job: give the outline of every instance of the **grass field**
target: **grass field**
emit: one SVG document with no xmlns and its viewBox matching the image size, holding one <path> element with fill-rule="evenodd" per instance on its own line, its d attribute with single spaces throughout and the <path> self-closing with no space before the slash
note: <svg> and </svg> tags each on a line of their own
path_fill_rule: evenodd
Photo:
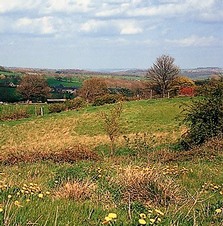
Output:
<svg viewBox="0 0 223 226">
<path fill-rule="evenodd" d="M 78 111 L 72 111 L 13 121 L 0 123 L 0 194 L 0 221 L 2 225 L 78 225 L 120 225 L 124 226 L 149 225 L 222 225 L 223 215 L 223 186 L 222 141 L 213 141 L 197 149 L 206 154 L 196 155 L 180 152 L 177 142 L 186 128 L 180 125 L 182 107 L 191 101 L 187 98 L 176 98 L 174 99 L 146 100 L 127 102 L 123 104 L 123 112 L 120 119 L 121 133 L 116 142 L 116 153 L 110 157 L 109 140 L 103 128 L 101 112 L 109 112 L 113 105 L 109 105 L 98 107 L 87 107 Z M 105 218 L 108 214 L 110 218 Z"/>
<path fill-rule="evenodd" d="M 84 79 L 83 77 L 74 76 L 70 79 L 65 79 L 65 78 L 59 81 L 60 80 L 58 80 L 54 77 L 47 77 L 47 81 L 49 86 L 51 87 L 60 85 L 60 84 L 66 87 L 79 87 L 81 86 Z"/>
</svg>

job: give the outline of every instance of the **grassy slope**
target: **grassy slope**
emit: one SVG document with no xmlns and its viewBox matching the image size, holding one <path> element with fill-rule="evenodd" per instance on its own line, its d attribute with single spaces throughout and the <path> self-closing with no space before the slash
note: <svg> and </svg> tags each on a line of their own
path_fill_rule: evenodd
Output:
<svg viewBox="0 0 223 226">
<path fill-rule="evenodd" d="M 52 146 L 54 148 L 64 146 L 78 142 L 84 142 L 88 141 L 88 145 L 93 145 L 107 140 L 101 124 L 100 112 L 109 110 L 112 106 L 95 107 L 91 107 L 78 111 L 70 111 L 59 114 L 49 115 L 42 118 L 38 118 L 26 119 L 15 122 L 0 123 L 1 150 L 7 150 L 14 149 L 22 151 L 24 150 L 39 148 L 46 150 Z M 139 132 L 171 134 L 180 132 L 176 117 L 181 114 L 179 106 L 188 101 L 190 99 L 168 99 L 170 100 L 145 101 L 147 100 L 141 101 L 128 102 L 124 104 L 124 111 L 122 117 L 122 130 L 124 135 Z M 62 139 L 58 139 L 59 136 Z"/>
<path fill-rule="evenodd" d="M 94 162 L 81 162 L 74 164 L 62 163 L 64 164 L 57 164 L 50 162 L 35 163 L 31 164 L 24 163 L 13 166 L 0 166 L 0 179 L 16 187 L 20 187 L 24 183 L 37 183 L 42 188 L 43 192 L 50 191 L 50 195 L 44 195 L 43 199 L 34 196 L 30 202 L 26 203 L 25 199 L 13 195 L 12 201 L 19 200 L 23 206 L 19 208 L 13 205 L 6 208 L 5 206 L 8 194 L 14 194 L 12 190 L 8 189 L 2 193 L 0 203 L 4 204 L 5 211 L 10 214 L 16 213 L 9 218 L 13 221 L 23 225 L 29 221 L 33 223 L 37 222 L 41 225 L 101 225 L 100 223 L 107 214 L 112 211 L 118 213 L 118 220 L 117 225 L 137 225 L 138 214 L 142 211 L 147 211 L 139 205 L 141 204 L 132 204 L 132 221 L 128 220 L 128 214 L 127 207 L 120 205 L 119 201 L 115 198 L 119 193 L 116 187 L 112 188 L 112 183 L 108 189 L 105 178 L 109 177 L 120 178 L 119 168 L 127 168 L 137 166 L 142 168 L 147 166 L 148 160 L 143 156 L 137 158 L 126 155 L 120 155 L 109 158 L 104 155 L 100 161 Z M 109 105 L 100 107 L 89 107 L 79 111 L 71 112 L 65 112 L 60 114 L 48 115 L 42 118 L 35 118 L 27 119 L 15 122 L 6 122 L 0 124 L 0 150 L 2 154 L 6 152 L 37 151 L 37 150 L 48 151 L 56 151 L 80 143 L 84 144 L 101 151 L 105 153 L 108 147 L 101 146 L 109 142 L 103 131 L 99 114 L 102 111 L 107 111 L 113 106 Z M 215 209 L 221 207 L 219 203 L 222 197 L 217 192 L 211 191 L 206 195 L 213 197 L 205 202 L 201 202 L 201 208 L 198 203 L 193 206 L 193 200 L 198 193 L 197 192 L 205 182 L 214 183 L 219 185 L 223 183 L 223 175 L 221 174 L 223 167 L 221 159 L 213 161 L 207 161 L 201 160 L 190 162 L 182 162 L 170 164 L 176 166 L 180 169 L 184 167 L 188 169 L 188 173 L 175 176 L 172 178 L 193 196 L 194 196 L 188 208 L 191 207 L 191 212 L 186 212 L 187 206 L 179 211 L 178 218 L 173 216 L 174 211 L 161 207 L 162 211 L 166 212 L 162 225 L 171 225 L 171 220 L 178 220 L 179 225 L 193 225 L 194 221 L 199 225 L 209 225 L 213 218 L 216 217 L 215 225 L 219 225 L 218 216 L 214 212 Z M 189 99 L 171 99 L 169 100 L 156 100 L 128 102 L 124 104 L 124 111 L 122 117 L 122 126 L 123 135 L 128 135 L 140 132 L 145 132 L 157 135 L 159 144 L 163 142 L 168 144 L 175 141 L 179 137 L 182 130 L 178 125 L 177 119 L 181 111 L 178 106 L 188 103 Z M 93 182 L 102 187 L 97 199 L 92 202 L 90 198 L 79 202 L 62 198 L 58 199 L 53 195 L 58 179 L 61 180 L 84 178 Z M 212 203 L 214 210 L 207 212 L 202 209 L 209 205 L 208 203 Z M 103 195 L 107 188 L 113 196 L 105 198 Z M 102 170 L 101 174 L 102 178 L 98 178 L 98 166 Z M 120 138 L 120 146 L 124 145 L 122 138 Z M 201 212 L 194 212 L 196 208 Z M 160 168 L 168 166 L 166 165 L 161 165 Z M 194 217 L 195 213 L 197 220 Z"/>
</svg>

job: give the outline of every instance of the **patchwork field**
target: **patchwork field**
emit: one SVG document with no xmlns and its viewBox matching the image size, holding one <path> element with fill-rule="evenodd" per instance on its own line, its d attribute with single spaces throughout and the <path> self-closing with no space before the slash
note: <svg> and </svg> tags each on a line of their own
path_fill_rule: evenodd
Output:
<svg viewBox="0 0 223 226">
<path fill-rule="evenodd" d="M 69 111 L 61 113 L 35 117 L 14 121 L 0 122 L 0 218 L 1 225 L 100 225 L 177 225 L 222 225 L 223 217 L 223 166 L 222 159 L 223 142 L 219 139 L 212 140 L 201 147 L 196 148 L 187 152 L 180 150 L 178 142 L 182 134 L 186 131 L 186 127 L 181 124 L 183 106 L 190 103 L 190 98 L 133 101 L 123 103 L 123 110 L 120 120 L 120 134 L 115 143 L 115 154 L 110 156 L 110 141 L 103 128 L 102 112 L 109 113 L 114 106 L 110 105 L 98 107 L 87 107 L 78 111 Z"/>
</svg>

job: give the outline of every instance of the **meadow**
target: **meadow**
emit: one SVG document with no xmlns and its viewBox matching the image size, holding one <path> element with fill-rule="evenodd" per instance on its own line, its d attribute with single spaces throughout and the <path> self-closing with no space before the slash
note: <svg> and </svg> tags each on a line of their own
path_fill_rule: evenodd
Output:
<svg viewBox="0 0 223 226">
<path fill-rule="evenodd" d="M 0 194 L 0 219 L 1 225 L 82 225 L 86 226 L 95 225 L 121 225 L 125 226 L 152 225 L 222 225 L 223 217 L 223 175 L 222 152 L 223 144 L 220 139 L 212 140 L 202 146 L 186 152 L 179 149 L 179 139 L 186 130 L 186 126 L 179 124 L 182 120 L 182 110 L 185 105 L 190 103 L 191 98 L 165 99 L 132 101 L 123 103 L 123 110 L 120 120 L 120 134 L 116 141 L 115 155 L 110 155 L 110 141 L 103 127 L 102 112 L 109 113 L 114 106 L 108 105 L 97 107 L 89 106 L 79 110 L 41 116 L 35 116 L 15 121 L 0 122 Z"/>
</svg>

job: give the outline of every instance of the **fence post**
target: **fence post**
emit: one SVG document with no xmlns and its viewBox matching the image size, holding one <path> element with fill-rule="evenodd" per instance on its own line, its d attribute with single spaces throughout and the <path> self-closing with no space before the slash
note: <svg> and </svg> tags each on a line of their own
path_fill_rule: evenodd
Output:
<svg viewBox="0 0 223 226">
<path fill-rule="evenodd" d="M 40 109 L 40 113 L 42 117 L 44 115 L 44 111 L 42 106 Z"/>
</svg>

